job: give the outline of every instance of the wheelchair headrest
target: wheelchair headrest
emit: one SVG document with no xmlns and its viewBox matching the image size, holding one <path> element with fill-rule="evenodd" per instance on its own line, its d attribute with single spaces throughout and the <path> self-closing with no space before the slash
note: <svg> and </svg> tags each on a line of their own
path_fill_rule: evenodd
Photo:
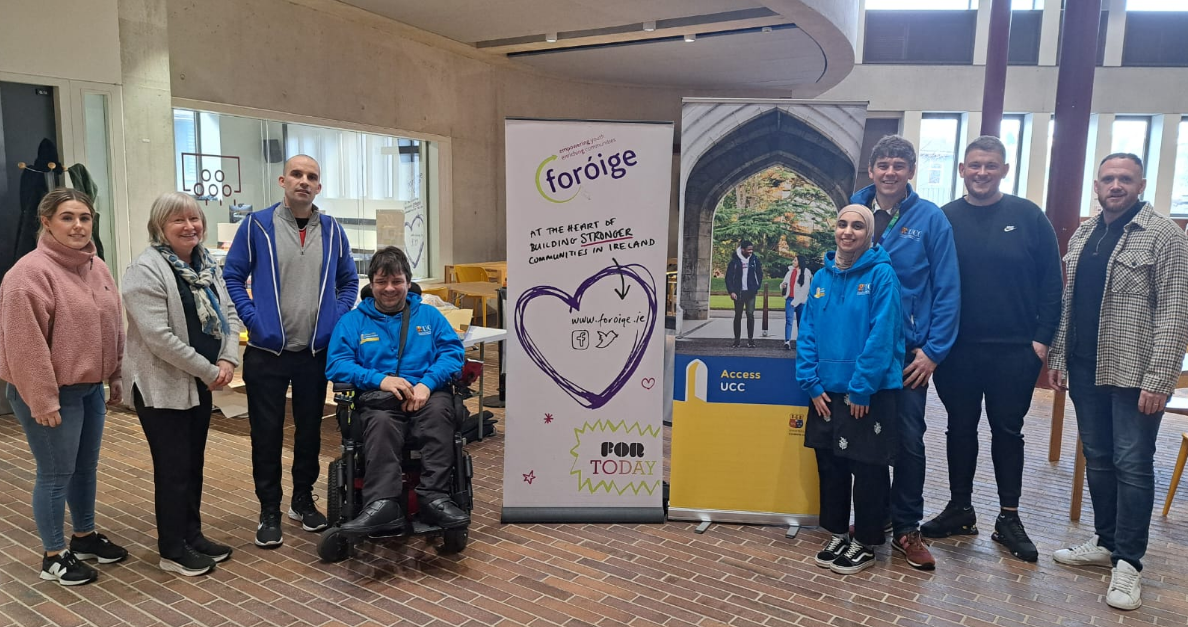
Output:
<svg viewBox="0 0 1188 627">
<path fill-rule="evenodd" d="M 373 291 L 370 283 L 362 288 L 360 292 L 360 300 L 373 297 Z M 409 288 L 409 292 L 421 295 L 422 291 L 418 283 L 412 282 Z"/>
</svg>

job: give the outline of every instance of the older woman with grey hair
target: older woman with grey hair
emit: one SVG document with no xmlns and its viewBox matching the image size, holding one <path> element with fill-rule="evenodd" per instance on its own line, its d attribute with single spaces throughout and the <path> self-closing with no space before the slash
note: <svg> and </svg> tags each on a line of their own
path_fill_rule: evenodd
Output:
<svg viewBox="0 0 1188 627">
<path fill-rule="evenodd" d="M 205 216 L 193 198 L 183 193 L 172 192 L 161 195 L 152 205 L 148 226 L 151 245 L 134 260 L 124 276 L 122 292 L 129 322 L 126 343 L 125 378 L 151 451 L 154 466 L 155 504 L 161 569 L 189 576 L 203 575 L 231 555 L 231 548 L 208 540 L 201 532 L 200 509 L 205 451 L 212 410 L 212 392 L 229 384 L 238 361 L 238 319 L 220 270 L 202 244 L 207 228 Z"/>
</svg>

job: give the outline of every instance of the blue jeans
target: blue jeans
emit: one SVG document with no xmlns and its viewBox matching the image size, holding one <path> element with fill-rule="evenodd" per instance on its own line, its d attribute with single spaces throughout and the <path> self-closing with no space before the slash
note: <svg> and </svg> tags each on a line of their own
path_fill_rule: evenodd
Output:
<svg viewBox="0 0 1188 627">
<path fill-rule="evenodd" d="M 1111 550 L 1113 563 L 1123 559 L 1141 571 L 1141 560 L 1146 551 L 1154 501 L 1153 459 L 1163 412 L 1150 415 L 1138 411 L 1139 389 L 1095 385 L 1095 362 L 1070 357 L 1069 364 L 1069 395 L 1075 407 L 1078 427 L 1086 460 L 1086 472 L 1094 514 L 1095 529 L 1101 546 Z"/>
<path fill-rule="evenodd" d="M 923 493 L 926 471 L 924 436 L 926 430 L 925 411 L 928 387 L 921 386 L 914 389 L 905 388 L 899 393 L 898 406 L 900 445 L 894 464 L 894 472 L 890 495 L 890 513 L 895 537 L 917 530 L 923 516 L 924 502 Z M 908 359 L 914 359 L 914 355 L 909 355 Z"/>
<path fill-rule="evenodd" d="M 103 384 L 79 384 L 59 388 L 61 424 L 52 428 L 38 424 L 15 387 L 11 383 L 7 387 L 7 398 L 24 430 L 37 467 L 32 499 L 34 518 L 45 552 L 65 550 L 66 543 L 63 531 L 65 505 L 69 504 L 74 534 L 84 535 L 94 530 L 97 467 L 106 412 Z"/>
<path fill-rule="evenodd" d="M 794 323 L 799 324 L 800 319 L 803 308 L 803 303 L 798 305 L 793 306 L 792 299 L 786 297 L 785 314 L 785 342 L 790 342 Z"/>
</svg>

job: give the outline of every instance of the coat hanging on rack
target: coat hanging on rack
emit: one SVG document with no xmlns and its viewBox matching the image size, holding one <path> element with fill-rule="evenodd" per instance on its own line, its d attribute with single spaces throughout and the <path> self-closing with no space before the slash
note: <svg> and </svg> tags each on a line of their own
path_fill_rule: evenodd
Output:
<svg viewBox="0 0 1188 627">
<path fill-rule="evenodd" d="M 100 259 L 105 261 L 103 244 L 100 235 L 100 215 L 98 209 L 98 187 L 85 166 L 78 162 L 67 170 L 72 188 L 87 194 L 96 206 L 92 228 L 92 239 L 96 246 L 96 254 Z"/>
<path fill-rule="evenodd" d="M 37 207 L 44 196 L 53 188 L 61 186 L 61 169 L 51 169 L 50 164 L 60 163 L 56 144 L 48 138 L 42 140 L 39 146 L 37 159 L 33 165 L 23 170 L 20 185 L 20 218 L 18 223 L 13 263 L 36 248 L 38 225 Z"/>
</svg>

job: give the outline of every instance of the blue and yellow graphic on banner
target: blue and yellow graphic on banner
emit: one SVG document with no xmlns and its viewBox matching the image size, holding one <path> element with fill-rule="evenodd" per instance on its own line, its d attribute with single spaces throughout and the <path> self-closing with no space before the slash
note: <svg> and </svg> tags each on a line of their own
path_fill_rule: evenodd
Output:
<svg viewBox="0 0 1188 627">
<path fill-rule="evenodd" d="M 670 507 L 695 510 L 714 510 L 816 516 L 819 509 L 818 483 L 814 451 L 804 447 L 804 427 L 809 399 L 795 383 L 794 359 L 677 354 L 676 359 L 673 412 Z"/>
</svg>

